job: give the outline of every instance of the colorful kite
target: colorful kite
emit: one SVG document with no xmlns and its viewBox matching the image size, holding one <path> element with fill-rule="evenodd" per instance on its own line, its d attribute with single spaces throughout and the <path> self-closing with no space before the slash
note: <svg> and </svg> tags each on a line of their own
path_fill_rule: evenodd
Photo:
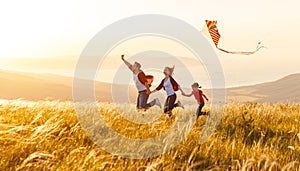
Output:
<svg viewBox="0 0 300 171">
<path fill-rule="evenodd" d="M 234 52 L 225 50 L 218 47 L 218 43 L 221 36 L 219 33 L 217 26 L 217 21 L 214 21 L 206 20 L 206 25 L 210 35 L 217 49 L 218 49 L 224 52 L 232 54 L 239 54 L 246 55 L 250 55 L 255 53 L 262 48 L 264 48 L 264 46 L 260 46 L 261 42 L 259 42 L 257 46 L 255 51 L 249 52 Z"/>
</svg>

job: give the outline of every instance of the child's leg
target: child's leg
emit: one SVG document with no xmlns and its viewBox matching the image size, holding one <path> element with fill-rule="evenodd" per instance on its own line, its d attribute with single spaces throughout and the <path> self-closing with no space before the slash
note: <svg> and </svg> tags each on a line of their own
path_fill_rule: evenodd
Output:
<svg viewBox="0 0 300 171">
<path fill-rule="evenodd" d="M 201 112 L 200 105 L 199 105 L 196 111 L 196 114 L 197 120 L 198 118 L 201 114 Z"/>
<path fill-rule="evenodd" d="M 197 109 L 196 113 L 197 119 L 202 113 L 202 109 L 204 105 L 204 103 L 200 103 Z"/>
</svg>

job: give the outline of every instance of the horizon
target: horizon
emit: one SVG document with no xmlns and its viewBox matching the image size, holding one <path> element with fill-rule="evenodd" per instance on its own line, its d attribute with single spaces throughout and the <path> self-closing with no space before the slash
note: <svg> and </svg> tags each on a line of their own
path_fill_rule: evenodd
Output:
<svg viewBox="0 0 300 171">
<path fill-rule="evenodd" d="M 72 74 L 59 74 L 62 72 L 48 72 L 40 71 L 42 72 L 35 71 L 37 72 L 33 72 L 26 70 L 9 70 L 0 68 L 0 72 L 9 72 L 17 74 L 29 74 L 36 75 L 34 74 L 41 75 L 50 75 L 60 77 L 64 77 L 72 79 L 74 78 L 74 75 Z M 260 82 L 249 84 L 244 84 L 231 86 L 227 86 L 224 88 L 228 89 L 235 88 L 240 88 L 250 86 L 254 86 L 266 83 L 269 83 L 277 81 L 290 76 L 296 75 L 300 75 L 300 71 L 299 73 L 296 73 L 288 74 L 278 78 L 262 82 Z M 107 80 L 94 79 L 94 81 L 102 83 L 113 84 L 120 85 L 124 85 L 128 84 L 126 82 L 122 83 L 112 83 L 111 81 Z M 206 90 L 213 89 L 214 88 L 208 87 L 203 87 L 202 85 L 202 89 L 208 89 Z M 182 87 L 186 89 L 190 88 L 190 84 L 189 86 L 184 86 Z M 157 82 L 153 82 L 155 83 L 151 85 L 158 86 L 158 84 Z M 134 85 L 132 81 L 130 84 L 132 86 Z M 216 89 L 218 89 L 217 87 Z"/>
<path fill-rule="evenodd" d="M 77 61 L 75 57 L 47 57 L 43 58 L 17 58 L 17 60 L 14 58 L 0 58 L 0 69 L 7 71 L 23 72 L 30 73 L 54 74 L 57 75 L 70 77 L 74 77 L 75 66 Z M 300 73 L 300 72 L 289 72 L 265 73 L 259 74 L 254 77 L 252 71 L 244 72 L 244 74 L 237 73 L 235 70 L 224 70 L 225 78 L 226 88 L 231 88 L 258 84 L 275 81 L 284 77 L 294 74 Z M 105 69 L 102 69 L 98 74 L 101 72 L 104 77 L 99 78 L 99 77 L 95 80 L 103 82 L 112 83 L 112 79 L 116 71 L 116 68 L 108 68 L 106 62 L 104 65 Z M 205 73 L 200 74 L 201 75 L 199 78 L 199 71 L 204 69 L 191 67 L 195 69 L 190 70 L 195 72 L 197 77 L 193 80 L 184 80 L 184 83 L 188 85 L 193 81 L 200 82 L 205 82 L 204 87 L 210 87 L 208 77 Z M 188 57 L 176 57 L 179 58 L 183 58 L 192 60 L 196 60 Z M 120 60 L 115 63 L 122 65 L 121 60 Z M 188 61 L 187 65 L 188 64 L 194 61 Z M 44 62 L 47 66 L 47 67 L 43 65 Z M 198 64 L 203 65 L 201 62 Z M 41 62 L 42 64 L 36 64 Z M 204 77 L 206 79 L 200 79 Z M 117 56 L 114 57 L 117 58 Z"/>
</svg>

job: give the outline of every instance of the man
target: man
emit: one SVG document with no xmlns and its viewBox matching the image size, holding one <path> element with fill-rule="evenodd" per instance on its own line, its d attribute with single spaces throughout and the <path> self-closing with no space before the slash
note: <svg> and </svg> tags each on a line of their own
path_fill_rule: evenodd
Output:
<svg viewBox="0 0 300 171">
<path fill-rule="evenodd" d="M 137 109 L 140 110 L 145 110 L 155 105 L 159 106 L 161 109 L 161 105 L 158 99 L 159 98 L 157 98 L 153 100 L 149 103 L 147 103 L 147 101 L 149 97 L 150 91 L 148 82 L 145 74 L 141 69 L 141 64 L 137 62 L 136 61 L 133 65 L 124 59 L 124 55 L 121 55 L 121 58 L 123 61 L 133 73 L 133 79 L 135 83 L 136 87 L 138 91 L 137 104 Z"/>
</svg>

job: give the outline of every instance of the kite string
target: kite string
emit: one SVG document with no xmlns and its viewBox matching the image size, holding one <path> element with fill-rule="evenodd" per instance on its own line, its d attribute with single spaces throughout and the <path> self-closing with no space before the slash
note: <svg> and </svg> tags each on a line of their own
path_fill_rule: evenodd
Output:
<svg viewBox="0 0 300 171">
<path fill-rule="evenodd" d="M 257 49 L 251 52 L 236 52 L 228 51 L 218 47 L 217 48 L 222 51 L 227 53 L 236 54 L 250 55 L 255 53 L 261 49 L 263 48 L 267 48 L 264 46 L 260 46 L 261 42 L 259 42 L 256 48 Z"/>
</svg>

